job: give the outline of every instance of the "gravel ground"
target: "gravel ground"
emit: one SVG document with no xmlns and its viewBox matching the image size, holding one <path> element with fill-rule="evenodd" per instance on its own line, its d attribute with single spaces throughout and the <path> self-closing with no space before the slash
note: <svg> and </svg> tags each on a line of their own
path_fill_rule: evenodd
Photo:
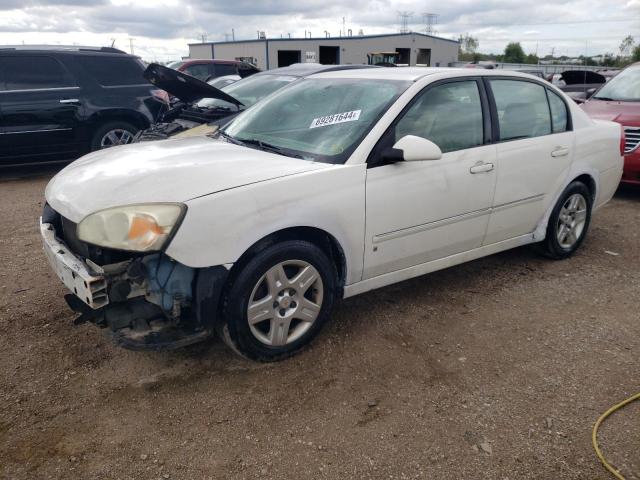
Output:
<svg viewBox="0 0 640 480">
<path fill-rule="evenodd" d="M 608 479 L 589 444 L 592 425 L 601 412 L 639 390 L 640 323 L 638 297 L 640 286 L 640 189 L 622 191 L 594 217 L 589 236 L 581 251 L 568 261 L 555 262 L 539 258 L 528 248 L 521 248 L 348 299 L 336 307 L 331 324 L 312 346 L 293 359 L 264 366 L 239 359 L 216 341 L 175 352 L 137 353 L 115 348 L 100 330 L 90 325 L 72 326 L 73 316 L 62 301 L 65 290 L 44 261 L 36 220 L 42 207 L 43 190 L 54 169 L 0 172 L 0 458 L 0 477 L 14 479 L 183 479 L 288 478 L 561 479 Z M 640 479 L 640 405 L 633 404 L 613 416 L 601 428 L 600 442 L 605 453 L 628 479 Z"/>
</svg>

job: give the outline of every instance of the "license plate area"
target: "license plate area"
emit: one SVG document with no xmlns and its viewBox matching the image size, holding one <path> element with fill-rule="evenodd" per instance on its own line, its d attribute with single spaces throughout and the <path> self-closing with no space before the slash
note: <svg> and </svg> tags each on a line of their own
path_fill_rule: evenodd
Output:
<svg viewBox="0 0 640 480">
<path fill-rule="evenodd" d="M 100 308 L 108 304 L 107 287 L 106 281 L 102 275 L 92 273 L 83 261 L 78 258 L 61 242 L 56 239 L 54 227 L 41 221 L 40 226 L 45 254 L 52 268 L 56 274 L 69 290 L 90 307 L 94 309 Z"/>
</svg>

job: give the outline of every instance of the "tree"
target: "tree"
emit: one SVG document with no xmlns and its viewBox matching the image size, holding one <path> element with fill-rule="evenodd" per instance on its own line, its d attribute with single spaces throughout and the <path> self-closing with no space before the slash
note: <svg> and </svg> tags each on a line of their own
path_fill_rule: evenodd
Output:
<svg viewBox="0 0 640 480">
<path fill-rule="evenodd" d="M 635 43 L 634 37 L 632 35 L 628 35 L 628 36 L 624 38 L 619 47 L 620 55 L 622 57 L 628 57 L 632 51 L 634 47 Z"/>
<path fill-rule="evenodd" d="M 539 58 L 534 54 L 530 54 L 526 56 L 525 63 L 530 64 L 538 64 L 539 62 Z"/>
<path fill-rule="evenodd" d="M 634 48 L 632 53 L 631 60 L 634 62 L 640 62 L 640 45 L 639 45 Z"/>
<path fill-rule="evenodd" d="M 503 58 L 503 63 L 525 63 L 525 54 L 519 42 L 511 42 L 506 46 Z"/>
<path fill-rule="evenodd" d="M 459 47 L 459 57 L 461 60 L 470 61 L 468 60 L 476 61 L 477 56 L 476 51 L 479 45 L 479 42 L 477 38 L 472 36 L 467 33 L 458 37 Z"/>
</svg>

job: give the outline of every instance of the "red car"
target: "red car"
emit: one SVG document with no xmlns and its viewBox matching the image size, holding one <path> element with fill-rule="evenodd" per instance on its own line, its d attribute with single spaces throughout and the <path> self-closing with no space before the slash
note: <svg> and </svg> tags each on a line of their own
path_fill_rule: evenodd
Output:
<svg viewBox="0 0 640 480">
<path fill-rule="evenodd" d="M 228 75 L 239 75 L 242 79 L 260 71 L 258 68 L 248 63 L 234 60 L 200 59 L 193 59 L 174 62 L 167 65 L 168 67 L 195 77 L 202 81 L 207 81 L 210 79 Z"/>
<path fill-rule="evenodd" d="M 631 184 L 640 185 L 640 62 L 631 65 L 599 89 L 582 107 L 592 118 L 611 120 L 619 123 L 623 126 L 625 137 L 624 152 L 625 156 L 624 171 L 621 182 Z"/>
</svg>

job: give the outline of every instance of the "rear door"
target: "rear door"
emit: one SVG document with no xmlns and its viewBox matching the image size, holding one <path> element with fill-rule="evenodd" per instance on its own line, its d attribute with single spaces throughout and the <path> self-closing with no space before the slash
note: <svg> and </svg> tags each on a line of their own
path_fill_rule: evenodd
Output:
<svg viewBox="0 0 640 480">
<path fill-rule="evenodd" d="M 573 156 L 574 140 L 568 108 L 564 99 L 540 83 L 523 79 L 509 78 L 492 78 L 486 81 L 492 102 L 497 148 L 497 182 L 492 212 L 484 244 L 490 244 L 528 234 L 533 232 L 568 175 Z"/>
<path fill-rule="evenodd" d="M 0 119 L 0 163 L 26 163 L 36 161 L 43 156 L 53 157 L 70 155 L 78 150 L 77 132 L 81 117 L 80 88 L 65 67 L 53 56 L 35 55 L 0 55 L 0 70 L 3 74 L 3 82 L 0 86 L 0 104 L 2 108 Z"/>
</svg>

